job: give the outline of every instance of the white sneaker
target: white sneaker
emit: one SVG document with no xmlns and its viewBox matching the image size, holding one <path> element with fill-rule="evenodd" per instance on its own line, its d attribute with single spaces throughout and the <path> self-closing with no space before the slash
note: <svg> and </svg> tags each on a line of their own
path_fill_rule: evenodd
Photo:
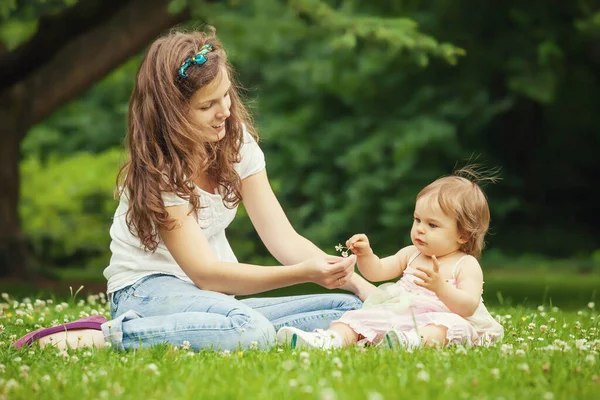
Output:
<svg viewBox="0 0 600 400">
<path fill-rule="evenodd" d="M 421 343 L 420 337 L 416 331 L 405 332 L 401 332 L 394 330 L 389 330 L 385 335 L 383 341 L 387 347 L 394 350 L 407 349 L 412 350 L 420 347 Z"/>
<path fill-rule="evenodd" d="M 291 349 L 300 348 L 312 348 L 328 350 L 329 349 L 342 347 L 341 338 L 337 335 L 327 330 L 317 329 L 313 332 L 306 332 L 296 328 L 290 327 L 281 327 L 277 333 L 277 341 L 279 345 L 290 345 Z"/>
</svg>

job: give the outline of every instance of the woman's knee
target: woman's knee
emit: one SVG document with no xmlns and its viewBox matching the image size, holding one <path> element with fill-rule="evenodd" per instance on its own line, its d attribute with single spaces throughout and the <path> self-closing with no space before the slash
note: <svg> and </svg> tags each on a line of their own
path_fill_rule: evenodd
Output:
<svg viewBox="0 0 600 400">
<path fill-rule="evenodd" d="M 255 311 L 243 310 L 239 310 L 240 312 L 233 312 L 229 315 L 232 321 L 239 333 L 239 346 L 246 348 L 250 347 L 267 348 L 272 346 L 275 342 L 276 333 L 273 324 L 265 317 L 261 314 Z"/>
</svg>

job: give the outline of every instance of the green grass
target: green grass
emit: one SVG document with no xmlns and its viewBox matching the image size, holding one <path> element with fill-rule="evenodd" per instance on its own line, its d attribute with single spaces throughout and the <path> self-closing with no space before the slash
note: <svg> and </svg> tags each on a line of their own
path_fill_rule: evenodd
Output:
<svg viewBox="0 0 600 400">
<path fill-rule="evenodd" d="M 600 383 L 598 326 L 600 319 L 593 304 L 581 303 L 578 310 L 567 311 L 549 306 L 537 308 L 497 306 L 491 309 L 506 328 L 505 341 L 495 347 L 469 349 L 450 347 L 441 350 L 423 349 L 412 352 L 394 352 L 379 348 L 352 348 L 343 350 L 303 352 L 286 348 L 275 348 L 269 351 L 241 350 L 228 353 L 204 351 L 196 353 L 166 345 L 154 348 L 128 352 L 118 352 L 110 349 L 92 350 L 83 349 L 60 352 L 53 348 L 16 350 L 10 347 L 11 339 L 22 335 L 37 324 L 49 325 L 54 320 L 73 319 L 93 313 L 108 313 L 101 296 L 92 296 L 87 299 L 60 304 L 34 299 L 0 300 L 0 399 L 96 399 L 101 398 L 138 399 L 356 399 L 435 398 L 456 399 L 573 399 L 596 399 Z"/>
</svg>

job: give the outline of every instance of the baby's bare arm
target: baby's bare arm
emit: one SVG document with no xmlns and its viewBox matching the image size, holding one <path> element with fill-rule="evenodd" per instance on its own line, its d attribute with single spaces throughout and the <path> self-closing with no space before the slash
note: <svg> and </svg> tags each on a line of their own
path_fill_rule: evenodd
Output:
<svg viewBox="0 0 600 400">
<path fill-rule="evenodd" d="M 458 276 L 456 277 L 457 283 L 456 288 L 449 284 L 443 285 L 436 293 L 442 302 L 453 312 L 465 318 L 473 315 L 479 305 L 483 288 L 483 274 L 479 262 L 473 257 L 469 256 L 460 263 Z"/>
</svg>

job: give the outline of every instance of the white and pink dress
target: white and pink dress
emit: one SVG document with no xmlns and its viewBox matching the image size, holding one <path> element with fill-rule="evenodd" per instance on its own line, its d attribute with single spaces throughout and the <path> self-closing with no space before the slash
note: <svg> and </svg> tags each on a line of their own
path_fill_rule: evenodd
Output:
<svg viewBox="0 0 600 400">
<path fill-rule="evenodd" d="M 429 325 L 439 325 L 447 327 L 446 337 L 449 344 L 455 344 L 487 346 L 502 339 L 504 330 L 502 326 L 492 317 L 481 300 L 474 314 L 470 317 L 464 318 L 449 310 L 437 296 L 434 292 L 419 286 L 414 282 L 420 279 L 413 274 L 416 270 L 411 264 L 421 253 L 417 252 L 411 256 L 401 279 L 395 283 L 387 283 L 379 286 L 379 290 L 367 298 L 362 309 L 347 312 L 338 320 L 333 322 L 347 324 L 356 332 L 365 337 L 366 342 L 377 344 L 387 331 L 394 330 L 406 332 L 414 329 L 418 330 Z M 447 281 L 456 288 L 456 270 L 460 263 L 466 256 L 462 256 L 453 267 L 452 278 Z"/>
</svg>

